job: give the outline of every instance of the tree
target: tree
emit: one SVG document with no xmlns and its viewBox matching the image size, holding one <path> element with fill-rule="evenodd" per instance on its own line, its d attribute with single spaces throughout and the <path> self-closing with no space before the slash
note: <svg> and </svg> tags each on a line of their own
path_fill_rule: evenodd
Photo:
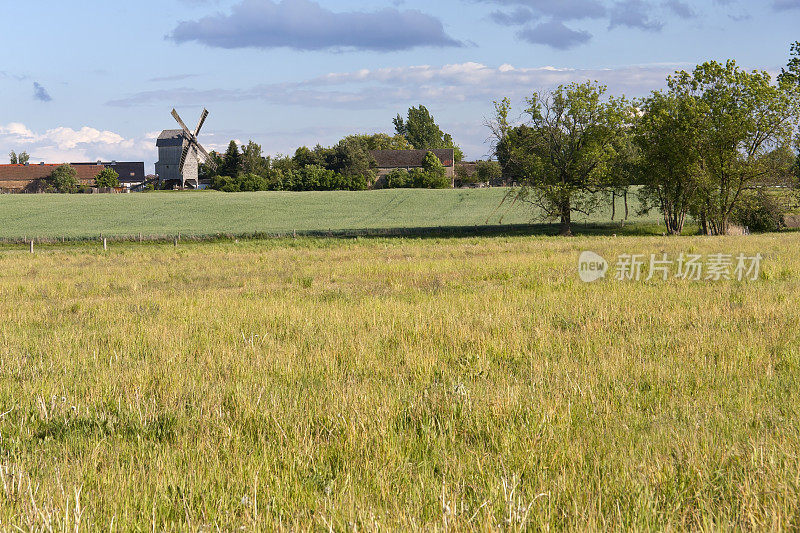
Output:
<svg viewBox="0 0 800 533">
<path fill-rule="evenodd" d="M 625 98 L 605 97 L 606 87 L 590 82 L 561 86 L 551 92 L 537 92 L 527 99 L 527 123 L 515 128 L 511 127 L 508 120 L 510 102 L 507 98 L 496 104 L 496 119 L 490 125 L 496 140 L 496 154 L 506 173 L 515 177 L 523 187 L 512 193 L 516 200 L 527 202 L 541 208 L 547 217 L 560 219 L 560 234 L 572 235 L 572 212 L 589 214 L 598 207 L 597 192 L 609 184 L 609 174 L 616 158 L 615 143 L 632 119 L 633 109 Z"/>
<path fill-rule="evenodd" d="M 397 134 L 403 137 L 417 150 L 446 149 L 451 148 L 455 150 L 455 162 L 460 162 L 463 158 L 463 153 L 460 148 L 456 146 L 450 134 L 445 134 L 437 124 L 428 109 L 424 106 L 413 107 L 408 110 L 407 119 L 398 114 L 393 122 Z"/>
<path fill-rule="evenodd" d="M 415 148 L 403 135 L 397 135 L 391 136 L 384 133 L 369 135 L 351 135 L 342 139 L 346 141 L 354 141 L 359 143 L 365 151 L 380 150 L 411 150 Z"/>
<path fill-rule="evenodd" d="M 242 147 L 241 162 L 242 172 L 245 174 L 264 176 L 267 172 L 269 166 L 268 161 L 262 154 L 262 147 L 251 140 L 248 144 Z"/>
<path fill-rule="evenodd" d="M 119 186 L 119 174 L 111 168 L 106 167 L 98 173 L 95 177 L 95 186 L 99 188 L 111 188 Z"/>
<path fill-rule="evenodd" d="M 356 139 L 350 138 L 345 138 L 334 146 L 326 165 L 326 168 L 340 174 L 347 176 L 363 176 L 370 181 L 374 176 L 373 170 L 377 167 L 377 163 L 363 144 Z"/>
<path fill-rule="evenodd" d="M 23 165 L 28 163 L 30 158 L 29 154 L 24 151 L 18 154 L 12 150 L 9 154 L 10 164 L 19 164 Z"/>
<path fill-rule="evenodd" d="M 796 87 L 791 88 L 785 83 L 773 86 L 769 73 L 756 71 L 747 72 L 739 68 L 733 60 L 723 65 L 717 62 L 708 62 L 698 66 L 691 74 L 683 71 L 668 78 L 669 91 L 681 97 L 691 99 L 697 107 L 695 128 L 700 134 L 696 150 L 703 169 L 702 180 L 699 185 L 700 202 L 695 211 L 705 232 L 720 235 L 728 233 L 731 216 L 746 191 L 761 183 L 771 173 L 766 154 L 775 148 L 790 144 L 798 114 Z"/>
<path fill-rule="evenodd" d="M 73 193 L 77 191 L 79 187 L 79 182 L 77 178 L 77 171 L 71 166 L 67 164 L 63 164 L 52 171 L 50 178 L 50 182 L 52 186 L 57 192 L 64 193 Z"/>
<path fill-rule="evenodd" d="M 242 158 L 237 143 L 233 140 L 231 140 L 227 149 L 223 157 L 222 167 L 219 170 L 219 175 L 235 177 L 242 171 Z"/>
<path fill-rule="evenodd" d="M 797 41 L 792 45 L 790 51 L 791 57 L 787 66 L 778 77 L 778 81 L 783 84 L 784 83 L 797 86 L 800 85 L 800 41 Z"/>
<path fill-rule="evenodd" d="M 702 174 L 702 163 L 698 149 L 701 133 L 699 129 L 700 111 L 696 101 L 687 95 L 674 92 L 654 92 L 647 98 L 639 102 L 641 116 L 637 122 L 634 138 L 640 152 L 637 170 L 644 186 L 640 191 L 640 200 L 645 210 L 655 206 L 662 212 L 668 234 L 678 235 L 682 233 L 685 221 L 692 207 L 696 202 Z"/>
<path fill-rule="evenodd" d="M 483 183 L 494 184 L 502 180 L 502 166 L 496 161 L 479 161 L 476 166 L 476 171 L 477 181 Z"/>
</svg>

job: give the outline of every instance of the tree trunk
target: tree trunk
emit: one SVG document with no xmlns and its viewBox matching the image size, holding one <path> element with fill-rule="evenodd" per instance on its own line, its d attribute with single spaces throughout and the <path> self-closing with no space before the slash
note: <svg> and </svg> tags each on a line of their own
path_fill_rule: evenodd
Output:
<svg viewBox="0 0 800 533">
<path fill-rule="evenodd" d="M 614 221 L 616 216 L 616 194 L 613 190 L 612 193 L 612 208 L 611 221 Z"/>
<path fill-rule="evenodd" d="M 567 199 L 562 202 L 560 207 L 561 215 L 560 236 L 572 236 L 571 225 L 571 204 L 569 199 Z"/>
</svg>

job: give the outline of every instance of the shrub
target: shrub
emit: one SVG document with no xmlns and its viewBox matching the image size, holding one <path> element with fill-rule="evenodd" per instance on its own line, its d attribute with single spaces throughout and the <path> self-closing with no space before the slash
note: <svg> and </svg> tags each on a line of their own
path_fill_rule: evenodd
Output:
<svg viewBox="0 0 800 533">
<path fill-rule="evenodd" d="M 95 186 L 99 188 L 111 188 L 119 186 L 119 174 L 111 168 L 106 167 L 98 173 L 95 177 Z"/>
<path fill-rule="evenodd" d="M 778 199 L 766 192 L 760 190 L 751 193 L 744 196 L 740 204 L 737 206 L 732 215 L 732 220 L 737 224 L 748 228 L 754 232 L 773 232 L 781 230 L 784 226 L 784 209 Z"/>
<path fill-rule="evenodd" d="M 411 188 L 411 180 L 409 172 L 404 169 L 394 169 L 385 177 L 385 188 Z"/>
<path fill-rule="evenodd" d="M 79 186 L 79 182 L 77 178 L 77 171 L 71 166 L 67 164 L 63 164 L 52 171 L 49 181 L 53 189 L 60 193 L 74 193 L 78 191 Z"/>
<path fill-rule="evenodd" d="M 503 174 L 501 165 L 496 161 L 478 161 L 476 171 L 477 181 L 494 185 L 502 182 Z"/>
</svg>

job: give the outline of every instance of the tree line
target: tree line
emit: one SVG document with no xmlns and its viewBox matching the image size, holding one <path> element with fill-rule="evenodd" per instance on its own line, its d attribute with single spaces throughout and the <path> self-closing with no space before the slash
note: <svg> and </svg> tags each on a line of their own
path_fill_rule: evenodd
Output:
<svg viewBox="0 0 800 533">
<path fill-rule="evenodd" d="M 398 188 L 405 187 L 442 188 L 451 186 L 441 162 L 430 152 L 421 168 L 410 171 L 400 170 L 393 172 L 384 180 L 378 181 L 377 164 L 370 152 L 374 150 L 431 150 L 445 148 L 454 148 L 456 162 L 463 158 L 463 153 L 450 134 L 443 132 L 427 108 L 421 105 L 409 109 L 405 118 L 399 115 L 394 119 L 395 134 L 349 135 L 330 147 L 317 146 L 312 149 L 304 146 L 297 149 L 292 156 L 265 157 L 261 146 L 251 141 L 241 147 L 233 140 L 224 153 L 211 152 L 209 158 L 200 168 L 200 178 L 211 182 L 211 188 L 227 192 L 270 190 L 290 191 L 360 190 L 376 187 Z"/>
<path fill-rule="evenodd" d="M 495 102 L 495 117 L 486 124 L 492 129 L 495 153 L 504 175 L 522 185 L 510 193 L 515 199 L 539 207 L 546 217 L 560 221 L 561 234 L 570 235 L 574 213 L 591 214 L 608 196 L 625 195 L 635 185 L 644 211 L 659 209 L 669 234 L 680 234 L 689 216 L 696 220 L 704 234 L 726 235 L 732 223 L 777 230 L 787 197 L 800 179 L 797 126 L 800 115 L 800 42 L 792 45 L 790 62 L 775 82 L 767 72 L 743 70 L 734 62 L 705 62 L 690 72 L 680 70 L 667 78 L 667 88 L 635 100 L 607 94 L 607 88 L 595 82 L 574 83 L 546 92 L 537 92 L 527 99 L 522 119 L 512 125 L 510 99 Z"/>
</svg>

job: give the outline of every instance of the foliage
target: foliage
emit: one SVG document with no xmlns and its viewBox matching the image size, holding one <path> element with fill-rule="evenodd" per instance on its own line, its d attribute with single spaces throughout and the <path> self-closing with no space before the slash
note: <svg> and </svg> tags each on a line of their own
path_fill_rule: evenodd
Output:
<svg viewBox="0 0 800 533">
<path fill-rule="evenodd" d="M 119 186 L 119 174 L 111 168 L 105 166 L 95 177 L 95 186 L 99 188 L 111 188 Z"/>
<path fill-rule="evenodd" d="M 742 201 L 737 204 L 732 215 L 732 220 L 737 224 L 754 232 L 776 232 L 784 227 L 785 206 L 776 198 L 775 194 L 760 189 L 753 191 L 747 191 L 742 197 Z"/>
<path fill-rule="evenodd" d="M 635 129 L 635 141 L 640 153 L 637 165 L 637 172 L 644 186 L 640 191 L 640 197 L 645 210 L 655 206 L 663 215 L 668 234 L 678 235 L 682 233 L 686 218 L 695 204 L 702 179 L 703 167 L 701 158 L 697 148 L 700 142 L 700 110 L 695 99 L 685 94 L 672 91 L 668 93 L 656 92 L 638 104 L 641 114 Z"/>
<path fill-rule="evenodd" d="M 226 176 L 216 176 L 212 179 L 211 188 L 225 192 L 249 192 L 266 190 L 268 187 L 265 178 L 257 174 L 247 174 L 241 173 L 234 177 Z"/>
<path fill-rule="evenodd" d="M 503 172 L 500 163 L 492 160 L 493 161 L 478 161 L 476 165 L 476 177 L 478 182 L 483 183 L 487 183 L 491 185 L 497 185 L 503 180 Z"/>
<path fill-rule="evenodd" d="M 74 193 L 78 191 L 79 187 L 79 182 L 77 178 L 77 171 L 71 166 L 67 164 L 63 164 L 54 169 L 49 179 L 50 183 L 54 190 L 60 193 Z"/>
<path fill-rule="evenodd" d="M 733 60 L 723 65 L 717 62 L 708 62 L 698 66 L 692 73 L 682 71 L 670 77 L 668 81 L 670 92 L 693 101 L 697 109 L 695 131 L 701 132 L 695 151 L 704 165 L 699 188 L 700 201 L 693 213 L 701 221 L 704 231 L 719 235 L 726 234 L 733 213 L 746 191 L 767 178 L 770 172 L 769 158 L 765 156 L 775 147 L 789 145 L 798 113 L 796 89 L 788 90 L 785 84 L 773 85 L 767 72 L 747 72 L 739 68 Z"/>
<path fill-rule="evenodd" d="M 237 144 L 234 140 L 231 140 L 227 149 L 222 159 L 222 164 L 218 170 L 218 174 L 229 176 L 235 176 L 243 171 L 242 162 L 242 157 Z"/>
<path fill-rule="evenodd" d="M 605 97 L 606 87 L 595 83 L 587 82 L 564 85 L 549 93 L 536 92 L 527 101 L 527 123 L 512 129 L 507 119 L 511 104 L 507 99 L 496 104 L 496 120 L 491 125 L 497 141 L 496 154 L 506 175 L 512 177 L 524 186 L 515 193 L 516 199 L 536 205 L 551 218 L 560 218 L 561 234 L 570 235 L 573 212 L 590 213 L 598 208 L 597 196 L 592 193 L 610 184 L 612 172 L 618 164 L 618 143 L 632 117 L 631 105 L 623 98 Z"/>
<path fill-rule="evenodd" d="M 790 60 L 786 68 L 782 69 L 782 73 L 779 75 L 778 79 L 780 83 L 784 83 L 789 85 L 800 86 L 800 41 L 793 43 L 790 50 L 791 56 Z"/>
<path fill-rule="evenodd" d="M 382 133 L 369 135 L 352 135 L 344 138 L 343 141 L 354 141 L 360 144 L 365 151 L 378 150 L 411 150 L 415 147 L 403 136 L 398 134 L 391 136 Z"/>
<path fill-rule="evenodd" d="M 451 148 L 455 150 L 455 162 L 463 161 L 463 152 L 454 142 L 452 136 L 443 132 L 436 123 L 434 118 L 425 106 L 409 108 L 406 120 L 399 113 L 393 121 L 397 135 L 403 136 L 417 150 L 446 149 Z"/>
<path fill-rule="evenodd" d="M 9 154 L 10 164 L 19 164 L 23 165 L 29 163 L 30 157 L 28 153 L 24 151 L 18 154 L 12 150 Z"/>
<path fill-rule="evenodd" d="M 249 141 L 247 145 L 242 146 L 241 153 L 241 172 L 248 175 L 252 175 L 265 176 L 269 168 L 269 159 L 264 157 L 262 153 L 262 147 L 253 141 Z"/>
</svg>

